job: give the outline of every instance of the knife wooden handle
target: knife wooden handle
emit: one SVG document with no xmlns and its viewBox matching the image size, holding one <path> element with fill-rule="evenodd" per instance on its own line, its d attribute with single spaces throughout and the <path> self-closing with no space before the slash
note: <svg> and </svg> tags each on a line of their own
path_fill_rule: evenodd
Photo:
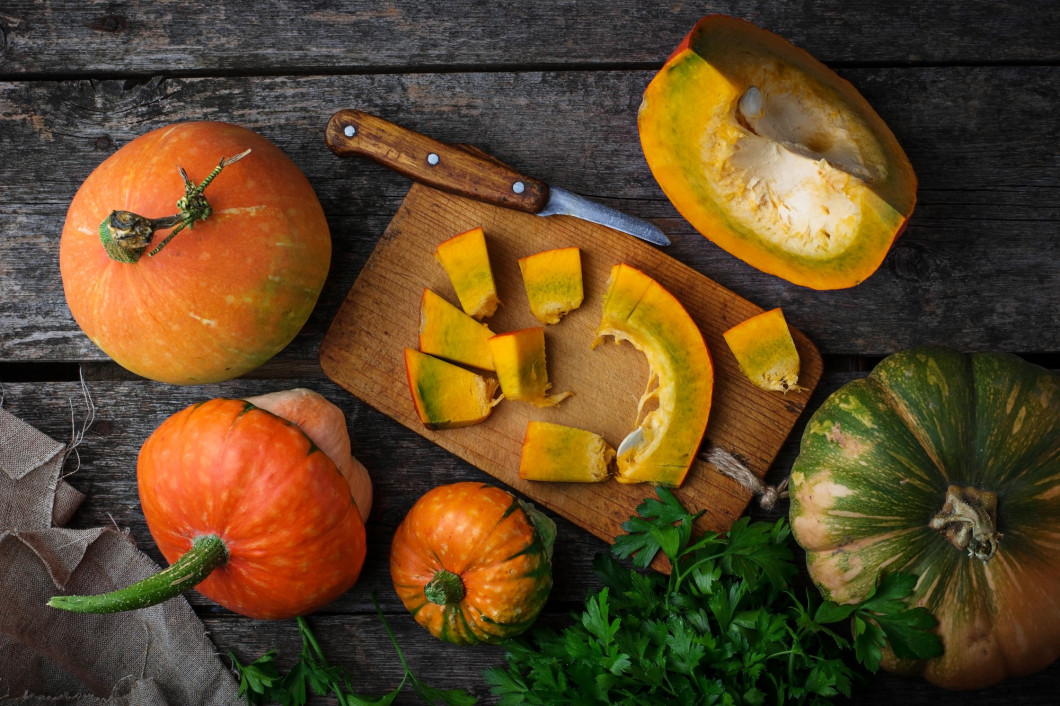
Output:
<svg viewBox="0 0 1060 706">
<path fill-rule="evenodd" d="M 549 197 L 547 184 L 520 174 L 494 159 L 477 155 L 453 145 L 443 143 L 373 115 L 356 110 L 349 109 L 337 112 L 330 118 L 326 131 L 326 141 L 330 150 L 340 156 L 357 156 L 370 159 L 417 181 L 441 190 L 495 205 L 536 214 L 545 207 Z"/>
</svg>

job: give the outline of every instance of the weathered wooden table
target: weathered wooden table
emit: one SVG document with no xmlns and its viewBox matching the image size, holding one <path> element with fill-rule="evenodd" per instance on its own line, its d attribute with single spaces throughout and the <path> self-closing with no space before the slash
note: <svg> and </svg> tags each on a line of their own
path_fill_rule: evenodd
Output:
<svg viewBox="0 0 1060 706">
<path fill-rule="evenodd" d="M 161 562 L 144 524 L 136 494 L 135 459 L 140 443 L 165 417 L 192 402 L 216 396 L 240 396 L 300 385 L 325 393 L 346 411 L 355 455 L 371 470 L 376 488 L 368 558 L 360 583 L 310 620 L 334 662 L 352 669 L 363 692 L 380 694 L 396 685 L 401 670 L 371 603 L 376 593 L 416 671 L 429 682 L 487 694 L 480 670 L 501 662 L 501 648 L 459 648 L 439 643 L 413 623 L 392 592 L 387 566 L 388 538 L 416 498 L 439 483 L 488 477 L 348 394 L 323 375 L 316 354 L 327 327 L 410 184 L 406 180 L 368 162 L 336 159 L 323 145 L 324 126 L 334 110 L 357 106 L 450 142 L 471 142 L 527 172 L 656 223 L 675 242 L 666 252 L 762 307 L 782 306 L 792 324 L 807 333 L 825 355 L 826 373 L 809 407 L 892 351 L 923 343 L 1015 352 L 1053 369 L 1060 367 L 1060 157 L 1060 5 L 1053 1 L 825 2 L 642 3 L 631 0 L 542 0 L 501 10 L 481 1 L 103 2 L 6 0 L 0 8 L 0 374 L 5 408 L 60 440 L 70 437 L 71 415 L 83 417 L 78 377 L 83 374 L 99 412 L 80 449 L 80 469 L 68 480 L 89 495 L 74 524 L 126 526 L 144 550 Z M 207 118 L 236 122 L 271 138 L 304 170 L 323 203 L 335 241 L 331 272 L 317 309 L 297 339 L 273 360 L 241 380 L 182 389 L 136 378 L 112 363 L 78 330 L 65 305 L 56 258 L 65 211 L 78 185 L 99 162 L 136 136 L 167 123 Z M 893 129 L 919 174 L 919 202 L 911 223 L 878 272 L 855 289 L 818 293 L 763 274 L 728 255 L 694 232 L 662 195 L 642 158 L 635 121 L 642 90 L 666 57 L 699 17 L 714 11 L 740 15 L 787 37 L 837 70 L 863 93 Z M 945 692 L 917 680 L 881 675 L 856 690 L 857 704 L 1056 704 L 1060 664 L 1044 671 L 970 696 Z M 219 650 L 251 660 L 273 645 L 292 660 L 299 648 L 294 622 L 264 623 L 244 618 L 190 595 Z M 595 585 L 590 558 L 606 544 L 560 519 L 555 587 L 544 619 L 560 626 Z M 806 413 L 770 472 L 770 481 L 787 476 Z"/>
</svg>

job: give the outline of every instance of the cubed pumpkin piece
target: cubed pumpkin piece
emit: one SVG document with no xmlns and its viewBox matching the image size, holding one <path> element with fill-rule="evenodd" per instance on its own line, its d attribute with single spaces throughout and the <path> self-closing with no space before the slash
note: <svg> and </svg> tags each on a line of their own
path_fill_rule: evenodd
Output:
<svg viewBox="0 0 1060 706">
<path fill-rule="evenodd" d="M 464 311 L 471 316 L 478 319 L 492 315 L 500 304 L 496 290 L 488 255 L 484 232 L 481 227 L 476 227 L 441 243 L 433 255 L 446 272 Z"/>
<path fill-rule="evenodd" d="M 496 381 L 411 348 L 405 348 L 405 365 L 410 389 L 418 416 L 426 427 L 436 430 L 473 425 L 486 419 L 501 398 L 493 398 L 498 386 Z"/>
<path fill-rule="evenodd" d="M 421 300 L 419 342 L 420 352 L 486 370 L 494 369 L 488 341 L 494 334 L 486 325 L 477 321 L 431 290 L 425 288 Z"/>
<path fill-rule="evenodd" d="M 495 335 L 488 340 L 501 390 L 507 399 L 526 401 L 540 407 L 555 405 L 572 393 L 566 392 L 550 395 L 546 394 L 551 385 L 548 380 L 546 366 L 544 327 L 534 327 Z"/>
<path fill-rule="evenodd" d="M 615 456 L 615 450 L 608 445 L 602 437 L 590 431 L 542 421 L 529 421 L 522 448 L 519 472 L 519 477 L 524 480 L 566 482 L 597 482 L 605 480 L 609 477 L 608 467 Z"/>
<path fill-rule="evenodd" d="M 536 318 L 544 324 L 555 324 L 565 315 L 580 306 L 583 300 L 583 288 L 580 249 L 576 247 L 568 247 L 541 252 L 518 260 L 531 311 Z"/>
<path fill-rule="evenodd" d="M 786 392 L 790 390 L 804 390 L 797 384 L 800 367 L 800 359 L 781 309 L 777 308 L 750 318 L 724 332 L 723 336 L 736 359 L 741 370 L 753 384 L 766 390 Z"/>
</svg>

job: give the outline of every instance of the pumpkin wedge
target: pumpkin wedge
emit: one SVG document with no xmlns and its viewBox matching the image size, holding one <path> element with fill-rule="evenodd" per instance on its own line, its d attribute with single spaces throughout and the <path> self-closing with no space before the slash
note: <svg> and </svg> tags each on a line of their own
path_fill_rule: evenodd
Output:
<svg viewBox="0 0 1060 706">
<path fill-rule="evenodd" d="M 434 256 L 446 272 L 464 311 L 477 320 L 492 315 L 500 304 L 490 264 L 484 232 L 481 227 L 477 227 L 449 239 L 437 246 Z"/>
<path fill-rule="evenodd" d="M 417 414 L 424 425 L 433 430 L 461 427 L 478 423 L 486 419 L 500 398 L 493 399 L 498 386 L 496 381 L 411 348 L 404 348 L 407 378 Z"/>
<path fill-rule="evenodd" d="M 531 312 L 543 324 L 556 324 L 564 316 L 581 305 L 584 296 L 580 252 L 579 247 L 567 247 L 540 252 L 518 260 Z"/>
<path fill-rule="evenodd" d="M 506 399 L 526 401 L 539 407 L 553 406 L 569 396 L 570 391 L 548 395 L 551 384 L 548 380 L 546 361 L 544 327 L 534 327 L 496 335 L 489 339 L 489 345 L 501 389 Z"/>
<path fill-rule="evenodd" d="M 818 289 L 847 288 L 862 282 L 877 269 L 914 209 L 917 180 L 909 161 L 892 132 L 855 88 L 813 57 L 774 34 L 741 20 L 714 14 L 699 21 L 647 87 L 637 120 L 644 155 L 659 185 L 677 209 L 701 234 L 748 264 L 802 286 Z"/>
<path fill-rule="evenodd" d="M 600 323 L 592 347 L 596 346 L 610 335 L 617 342 L 628 341 L 646 355 L 650 370 L 648 386 L 639 404 L 639 426 L 619 447 L 617 459 L 617 480 L 627 483 L 648 482 L 678 487 L 683 481 L 702 440 L 710 413 L 713 384 L 713 364 L 701 332 L 687 311 L 671 293 L 641 271 L 622 263 L 612 268 Z"/>
<path fill-rule="evenodd" d="M 599 434 L 585 430 L 553 423 L 532 420 L 528 424 L 521 452 L 519 476 L 523 480 L 565 482 L 598 482 L 609 478 L 608 468 L 616 453 Z"/>
<path fill-rule="evenodd" d="M 486 325 L 479 322 L 431 290 L 425 288 L 421 299 L 419 341 L 420 351 L 440 358 L 490 371 L 494 369 L 488 342 L 493 333 Z"/>
<path fill-rule="evenodd" d="M 781 309 L 777 308 L 750 318 L 725 331 L 723 335 L 741 370 L 752 383 L 765 390 L 785 392 L 804 389 L 797 385 L 800 363 L 799 355 Z"/>
</svg>

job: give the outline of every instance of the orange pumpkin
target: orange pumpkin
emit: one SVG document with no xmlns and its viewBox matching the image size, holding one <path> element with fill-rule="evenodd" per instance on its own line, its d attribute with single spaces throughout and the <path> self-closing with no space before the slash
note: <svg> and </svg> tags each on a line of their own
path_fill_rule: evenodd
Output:
<svg viewBox="0 0 1060 706">
<path fill-rule="evenodd" d="M 245 128 L 219 122 L 192 122 L 161 128 L 133 140 L 97 167 L 79 189 L 69 208 L 61 240 L 59 258 L 65 296 L 74 319 L 90 339 L 119 364 L 139 375 L 172 384 L 199 384 L 234 378 L 260 365 L 285 347 L 303 326 L 315 304 L 329 269 L 331 246 L 327 222 L 313 188 L 295 164 L 267 139 Z M 204 191 L 189 199 L 188 191 L 213 175 Z M 185 227 L 170 217 L 177 212 L 193 215 Z M 222 160 L 244 154 L 250 152 L 215 175 Z"/>
<path fill-rule="evenodd" d="M 391 547 L 390 568 L 396 592 L 417 622 L 439 639 L 458 644 L 495 643 L 523 632 L 532 624 L 544 606 L 551 588 L 551 547 L 556 527 L 548 518 L 500 488 L 475 482 L 465 482 L 436 487 L 417 501 L 398 528 Z"/>
<path fill-rule="evenodd" d="M 141 505 L 152 536 L 171 567 L 135 585 L 102 596 L 59 596 L 48 605 L 78 612 L 112 612 L 153 605 L 194 586 L 207 597 L 236 612 L 253 618 L 278 619 L 310 613 L 338 597 L 357 581 L 366 553 L 365 529 L 354 493 L 365 494 L 353 476 L 364 472 L 358 464 L 346 473 L 298 426 L 244 400 L 215 399 L 185 408 L 162 423 L 141 447 L 137 469 Z M 318 396 L 316 403 L 330 404 Z"/>
</svg>

